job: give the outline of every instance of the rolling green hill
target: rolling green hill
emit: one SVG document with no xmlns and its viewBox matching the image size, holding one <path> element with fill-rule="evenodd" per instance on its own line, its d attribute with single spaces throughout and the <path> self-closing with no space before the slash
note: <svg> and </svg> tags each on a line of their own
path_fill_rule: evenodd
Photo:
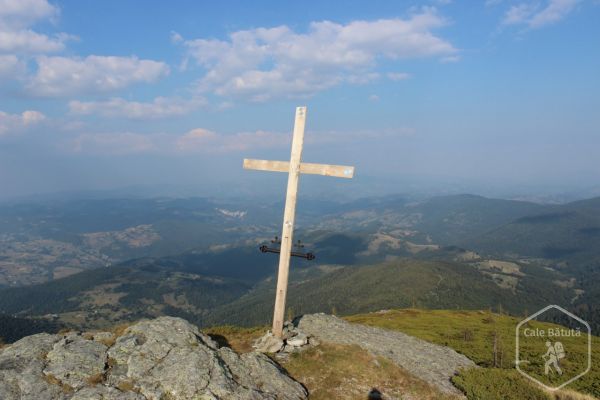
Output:
<svg viewBox="0 0 600 400">
<path fill-rule="evenodd" d="M 303 240 L 318 259 L 312 263 L 294 258 L 289 305 L 296 312 L 332 311 L 344 314 L 415 305 L 433 308 L 476 308 L 500 306 L 517 314 L 549 304 L 559 304 L 575 310 L 599 329 L 598 319 L 600 255 L 600 198 L 559 205 L 541 205 L 527 202 L 492 199 L 470 195 L 458 195 L 411 202 L 399 196 L 359 200 L 349 203 L 306 201 L 295 237 Z M 249 325 L 269 321 L 277 256 L 258 252 L 258 244 L 279 230 L 278 224 L 269 225 L 276 215 L 270 205 L 250 204 L 241 218 L 240 199 L 221 202 L 198 199 L 149 199 L 86 201 L 49 205 L 4 205 L 0 210 L 0 271 L 9 277 L 15 266 L 7 258 L 21 259 L 22 254 L 31 254 L 29 247 L 3 249 L 5 243 L 34 243 L 40 260 L 48 260 L 55 281 L 30 287 L 0 290 L 0 312 L 28 315 L 60 314 L 59 319 L 73 325 L 90 326 L 167 313 L 184 316 L 199 324 L 231 322 Z M 61 278 L 84 267 L 52 256 L 63 253 L 64 247 L 52 247 L 60 239 L 77 247 L 80 261 L 98 254 L 113 257 L 146 256 Z M 45 235 L 54 239 L 29 240 L 29 235 Z M 36 266 L 35 258 L 26 262 L 26 266 Z"/>
<path fill-rule="evenodd" d="M 435 261 L 410 260 L 406 259 L 366 267 L 336 267 L 324 268 L 319 274 L 316 270 L 295 271 L 290 281 L 287 304 L 293 314 L 320 312 L 333 312 L 345 315 L 391 308 L 417 306 L 427 308 L 473 309 L 501 307 L 516 314 L 522 314 L 526 309 L 535 310 L 553 302 L 567 305 L 572 295 L 572 290 L 556 286 L 552 282 L 558 275 L 550 273 L 539 275 L 534 267 L 520 279 L 515 291 L 503 288 L 491 277 L 481 273 L 478 269 L 467 264 Z M 214 324 L 228 324 L 250 326 L 269 323 L 274 296 L 274 279 L 264 283 L 235 301 L 221 306 L 209 314 L 207 322 Z"/>
<path fill-rule="evenodd" d="M 168 260 L 158 261 L 141 260 L 118 266 L 92 270 L 47 283 L 20 288 L 10 288 L 0 291 L 0 312 L 23 315 L 44 316 L 57 320 L 67 325 L 82 328 L 97 328 L 109 326 L 122 322 L 160 315 L 172 315 L 185 317 L 201 324 L 209 310 L 225 303 L 231 302 L 250 289 L 248 284 L 235 280 L 219 277 L 214 277 L 177 270 Z"/>
<path fill-rule="evenodd" d="M 433 242 L 445 245 L 454 245 L 462 243 L 464 239 L 478 236 L 495 227 L 501 226 L 519 218 L 545 210 L 548 206 L 529 202 L 499 199 L 492 199 L 474 195 L 459 195 L 435 197 L 407 208 L 420 216 L 414 226 L 417 230 L 430 236 Z"/>
<path fill-rule="evenodd" d="M 584 263 L 600 258 L 600 210 L 596 211 L 586 207 L 585 203 L 578 207 L 575 203 L 564 207 L 556 207 L 551 211 L 523 216 L 509 223 L 490 230 L 478 237 L 465 240 L 460 244 L 482 252 L 498 255 L 514 254 L 520 256 L 533 257 L 578 263 Z"/>
</svg>

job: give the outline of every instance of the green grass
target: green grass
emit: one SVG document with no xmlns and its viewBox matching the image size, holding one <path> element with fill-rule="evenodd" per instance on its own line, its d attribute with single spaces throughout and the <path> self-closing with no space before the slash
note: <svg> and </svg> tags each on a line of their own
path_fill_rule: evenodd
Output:
<svg viewBox="0 0 600 400">
<path fill-rule="evenodd" d="M 487 400 L 495 400 L 499 399 L 508 400 L 550 400 L 550 396 L 538 387 L 531 384 L 515 370 L 488 368 L 482 368 L 480 369 L 472 369 L 463 372 L 452 379 L 453 383 L 466 394 L 468 399 Z"/>
<path fill-rule="evenodd" d="M 522 318 L 481 311 L 427 310 L 407 309 L 405 310 L 394 310 L 384 313 L 373 313 L 346 317 L 347 321 L 401 331 L 434 343 L 448 346 L 465 355 L 481 366 L 487 368 L 480 374 L 489 374 L 489 384 L 498 384 L 497 388 L 509 390 L 510 385 L 507 381 L 511 380 L 514 372 L 515 340 L 515 328 Z M 587 345 L 585 341 L 562 337 L 562 341 L 569 353 L 567 359 L 560 361 L 565 373 L 580 368 L 586 364 Z M 566 387 L 596 396 L 600 396 L 600 365 L 592 362 L 592 370 L 584 376 Z M 534 359 L 544 352 L 544 340 L 522 346 L 522 359 Z M 592 360 L 598 360 L 600 356 L 600 338 L 592 337 Z M 482 381 L 474 377 L 465 375 L 457 381 L 467 385 Z M 555 325 L 533 321 L 530 326 L 541 328 Z M 495 366 L 507 370 L 506 380 L 499 379 L 504 372 L 490 369 Z M 531 368 L 541 371 L 543 367 L 540 362 L 531 364 Z M 494 365 L 494 335 L 497 341 L 496 363 Z M 481 397 L 471 397 L 476 400 Z M 494 382 L 498 378 L 500 382 Z"/>
</svg>

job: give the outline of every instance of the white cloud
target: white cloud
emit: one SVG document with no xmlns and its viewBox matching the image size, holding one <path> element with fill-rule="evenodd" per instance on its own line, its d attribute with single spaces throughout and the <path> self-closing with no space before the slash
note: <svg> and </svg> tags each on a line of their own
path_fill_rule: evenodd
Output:
<svg viewBox="0 0 600 400">
<path fill-rule="evenodd" d="M 171 38 L 171 42 L 175 44 L 180 43 L 184 41 L 183 37 L 177 32 L 175 31 L 171 31 L 170 38 Z"/>
<path fill-rule="evenodd" d="M 408 79 L 412 76 L 408 73 L 404 73 L 400 72 L 401 73 L 388 73 L 387 75 L 388 79 L 392 80 L 393 81 L 399 81 Z"/>
<path fill-rule="evenodd" d="M 275 148 L 287 145 L 290 143 L 291 138 L 289 134 L 278 133 L 259 130 L 254 132 L 241 132 L 227 135 L 223 134 L 218 134 L 212 131 L 201 128 L 191 130 L 176 140 L 175 146 L 177 151 L 184 152 L 194 152 L 221 153 L 242 151 L 254 148 Z"/>
<path fill-rule="evenodd" d="M 379 96 L 374 94 L 373 94 L 368 97 L 368 100 L 372 102 L 376 102 L 380 100 Z"/>
<path fill-rule="evenodd" d="M 20 114 L 11 114 L 0 111 L 0 136 L 8 135 L 14 133 L 18 133 L 33 125 L 36 125 L 45 119 L 45 115 L 37 111 L 27 110 Z"/>
<path fill-rule="evenodd" d="M 123 155 L 127 154 L 144 153 L 155 149 L 156 147 L 151 136 L 129 132 L 119 132 L 117 133 L 87 133 L 79 135 L 69 143 L 69 150 L 76 153 L 108 154 Z"/>
<path fill-rule="evenodd" d="M 57 52 L 63 50 L 65 46 L 64 41 L 69 37 L 64 35 L 56 38 L 51 38 L 45 35 L 40 34 L 28 29 L 27 30 L 9 31 L 4 31 L 0 30 L 0 52 L 23 54 L 21 53 L 34 54 Z"/>
<path fill-rule="evenodd" d="M 57 16 L 59 12 L 58 8 L 50 4 L 45 0 L 0 0 L 0 52 L 19 54 L 39 54 L 55 52 L 63 50 L 65 41 L 73 37 L 63 34 L 58 34 L 54 37 L 50 37 L 44 34 L 38 33 L 29 28 L 32 25 L 41 20 L 51 19 Z"/>
<path fill-rule="evenodd" d="M 40 20 L 52 18 L 58 15 L 59 11 L 57 7 L 49 4 L 47 0 L 0 0 L 0 23 L 3 27 L 22 28 L 30 25 Z"/>
<path fill-rule="evenodd" d="M 445 63 L 455 63 L 460 61 L 460 56 L 445 56 L 447 57 L 442 57 L 440 60 L 440 62 Z"/>
<path fill-rule="evenodd" d="M 207 155 L 248 152 L 253 149 L 289 149 L 291 138 L 291 132 L 274 132 L 259 130 L 224 134 L 203 128 L 196 128 L 182 134 L 162 133 L 108 132 L 88 132 L 69 137 L 62 145 L 65 151 L 86 154 L 98 154 L 119 155 L 151 153 L 180 156 L 184 154 L 202 154 Z M 345 143 L 354 142 L 361 143 L 385 140 L 392 140 L 402 137 L 415 135 L 414 129 L 404 128 L 393 129 L 342 131 L 312 131 L 308 133 L 305 143 L 312 146 L 334 143 Z M 77 131 L 88 128 L 78 124 Z"/>
<path fill-rule="evenodd" d="M 543 6 L 538 2 L 529 2 L 511 6 L 507 11 L 502 22 L 505 25 L 512 25 L 523 24 L 533 29 L 542 27 L 560 21 L 573 11 L 579 0 L 547 0 Z"/>
<path fill-rule="evenodd" d="M 414 136 L 416 132 L 413 128 L 399 127 L 400 128 L 389 129 L 367 130 L 339 131 L 335 130 L 327 131 L 318 131 L 308 132 L 305 143 L 311 145 L 319 145 L 333 143 L 339 143 L 358 142 L 393 139 L 404 137 Z"/>
<path fill-rule="evenodd" d="M 31 94 L 39 96 L 61 96 L 82 93 L 108 92 L 124 88 L 132 84 L 143 82 L 153 82 L 170 72 L 166 63 L 149 60 L 141 60 L 134 56 L 130 57 L 102 56 L 91 55 L 85 58 L 72 58 L 56 56 L 55 57 L 41 56 L 37 58 L 38 68 L 37 73 L 28 81 L 27 88 Z"/>
<path fill-rule="evenodd" d="M 134 119 L 155 119 L 188 114 L 192 111 L 207 104 L 204 98 L 185 99 L 162 97 L 157 97 L 151 102 L 140 102 L 130 101 L 120 98 L 112 98 L 106 101 L 93 101 L 89 102 L 75 101 L 69 102 L 70 113 L 82 115 L 97 114 L 109 117 L 124 117 Z"/>
<path fill-rule="evenodd" d="M 14 55 L 0 55 L 0 77 L 11 77 L 13 78 L 21 76 L 25 71 L 25 63 L 20 60 Z"/>
<path fill-rule="evenodd" d="M 522 3 L 524 4 L 515 5 L 511 6 L 506 13 L 503 20 L 503 24 L 509 25 L 513 24 L 517 24 L 526 23 L 531 16 L 535 13 L 537 6 L 534 4 Z"/>
<path fill-rule="evenodd" d="M 578 2 L 578 0 L 551 0 L 546 8 L 545 8 L 533 16 L 529 22 L 530 27 L 535 28 L 554 23 L 562 19 L 572 11 Z"/>
<path fill-rule="evenodd" d="M 345 82 L 360 83 L 378 76 L 376 68 L 382 59 L 396 60 L 425 57 L 444 56 L 456 54 L 458 50 L 450 43 L 431 32 L 446 25 L 446 21 L 432 8 L 425 8 L 406 19 L 385 19 L 373 21 L 354 21 L 344 25 L 328 21 L 311 23 L 307 33 L 296 33 L 286 26 L 238 31 L 230 34 L 228 40 L 205 39 L 187 40 L 182 43 L 187 49 L 189 57 L 206 69 L 206 73 L 198 83 L 198 90 L 205 92 L 212 92 L 224 97 L 242 97 L 257 101 L 267 100 L 274 97 L 304 97 Z"/>
</svg>

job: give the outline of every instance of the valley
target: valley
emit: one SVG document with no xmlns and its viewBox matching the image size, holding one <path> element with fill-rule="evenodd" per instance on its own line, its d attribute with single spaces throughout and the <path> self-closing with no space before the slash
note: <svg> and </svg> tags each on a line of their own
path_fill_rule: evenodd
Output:
<svg viewBox="0 0 600 400">
<path fill-rule="evenodd" d="M 318 257 L 314 262 L 293 259 L 288 304 L 290 314 L 325 311 L 346 315 L 398 307 L 481 309 L 504 310 L 516 315 L 556 302 L 578 312 L 598 329 L 597 305 L 600 289 L 587 277 L 599 274 L 600 238 L 593 231 L 599 225 L 600 201 L 594 199 L 562 205 L 546 205 L 465 195 L 416 200 L 393 196 L 340 203 L 310 200 L 299 211 L 297 237 Z M 1 207 L 3 240 L 1 268 L 4 288 L 0 290 L 0 313 L 46 320 L 66 327 L 101 328 L 146 317 L 177 314 L 201 326 L 225 324 L 252 326 L 270 321 L 277 257 L 260 253 L 256 248 L 278 232 L 276 204 L 245 203 L 240 199 L 222 200 L 195 198 L 189 199 L 99 200 L 47 205 L 10 205 Z M 568 252 L 544 252 L 544 248 L 568 247 L 574 231 L 586 236 L 586 245 Z M 569 212 L 569 218 L 555 217 Z"/>
</svg>

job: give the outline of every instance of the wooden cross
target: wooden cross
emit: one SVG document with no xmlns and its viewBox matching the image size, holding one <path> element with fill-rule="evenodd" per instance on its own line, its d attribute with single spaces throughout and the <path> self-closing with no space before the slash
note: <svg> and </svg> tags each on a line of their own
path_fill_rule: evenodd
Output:
<svg viewBox="0 0 600 400">
<path fill-rule="evenodd" d="M 352 178 L 354 173 L 354 167 L 334 165 L 306 163 L 301 162 L 304 138 L 306 115 L 306 107 L 297 107 L 296 110 L 290 161 L 279 161 L 244 159 L 243 165 L 244 169 L 281 172 L 288 172 L 287 190 L 282 231 L 277 285 L 272 332 L 277 338 L 282 338 L 290 259 L 292 245 L 299 177 L 300 173 L 313 174 L 346 178 Z"/>
</svg>

